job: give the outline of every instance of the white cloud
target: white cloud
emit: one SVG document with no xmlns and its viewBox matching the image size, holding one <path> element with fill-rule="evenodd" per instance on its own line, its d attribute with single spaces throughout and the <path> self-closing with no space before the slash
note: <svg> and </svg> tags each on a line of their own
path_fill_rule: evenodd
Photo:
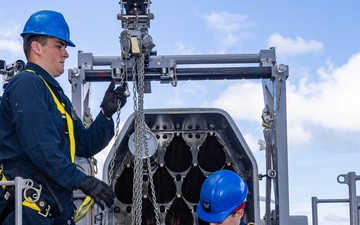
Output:
<svg viewBox="0 0 360 225">
<path fill-rule="evenodd" d="M 291 142 L 291 147 L 297 147 L 302 146 L 307 143 L 308 143 L 312 140 L 312 136 L 310 131 L 305 129 L 301 124 L 292 123 L 290 122 L 288 126 L 288 139 L 290 144 Z"/>
<path fill-rule="evenodd" d="M 12 21 L 8 21 L 8 22 L 2 24 L 2 32 L 0 32 L 0 38 L 20 38 L 21 28 L 20 24 L 16 23 Z"/>
<path fill-rule="evenodd" d="M 213 106 L 218 108 L 222 108 L 230 114 L 236 119 L 249 120 L 258 121 L 261 117 L 261 113 L 264 107 L 261 83 L 257 82 L 249 81 L 241 81 L 229 86 L 221 95 L 220 97 L 213 101 Z"/>
<path fill-rule="evenodd" d="M 181 88 L 181 92 L 183 92 L 183 93 L 195 96 L 198 98 L 201 98 L 205 96 L 207 91 L 208 91 L 205 84 L 204 86 L 204 83 L 193 81 L 189 81 L 187 82 L 182 84 L 183 88 Z"/>
<path fill-rule="evenodd" d="M 209 14 L 203 15 L 203 16 L 210 27 L 220 31 L 220 30 L 226 33 L 230 33 L 238 31 L 249 27 L 249 24 L 247 24 L 247 16 L 239 14 L 233 14 L 225 12 L 217 13 L 219 12 L 214 12 Z"/>
<path fill-rule="evenodd" d="M 183 42 L 179 41 L 175 43 L 175 54 L 182 55 L 186 55 L 193 54 L 192 49 L 187 49 L 184 44 Z"/>
<path fill-rule="evenodd" d="M 178 94 L 176 94 L 176 95 L 172 97 L 173 98 L 167 100 L 163 102 L 165 107 L 174 108 L 180 107 L 184 107 L 184 106 L 186 103 L 182 97 Z"/>
<path fill-rule="evenodd" d="M 175 108 L 184 107 L 200 107 L 199 103 L 201 105 L 205 104 L 202 100 L 205 95 L 207 90 L 206 85 L 200 83 L 195 81 L 181 82 L 178 81 L 178 85 L 175 89 L 171 89 L 164 93 L 161 92 L 160 95 L 162 95 L 162 102 L 165 107 Z M 195 101 L 189 101 L 190 99 Z"/>
<path fill-rule="evenodd" d="M 318 204 L 318 211 L 319 215 L 318 216 L 318 220 L 319 224 L 337 225 L 338 224 L 350 224 L 349 216 L 349 208 L 348 204 L 340 203 L 336 204 Z M 336 214 L 333 212 L 337 212 Z M 311 218 L 313 217 L 308 217 Z"/>
<path fill-rule="evenodd" d="M 221 48 L 226 49 L 232 46 L 235 46 L 240 44 L 243 38 L 251 37 L 253 35 L 247 30 L 254 25 L 247 21 L 247 16 L 239 14 L 233 14 L 225 12 L 214 12 L 212 13 L 203 15 L 203 17 L 210 28 L 215 34 L 216 41 Z"/>
<path fill-rule="evenodd" d="M 21 55 L 23 54 L 21 39 L 19 34 L 21 33 L 21 29 L 20 25 L 14 22 L 11 21 L 6 23 L 2 24 L 2 30 L 0 33 L 0 52 L 2 52 L 3 51 L 7 53 L 3 53 L 4 55 L 10 53 L 12 56 L 17 55 Z M 8 61 L 8 58 L 4 59 Z"/>
<path fill-rule="evenodd" d="M 360 82 L 360 76 L 358 76 L 360 69 L 360 53 L 352 56 L 346 64 L 336 68 L 330 62 L 323 68 L 318 69 L 316 78 L 312 77 L 307 73 L 296 85 L 288 81 L 287 90 L 287 115 L 289 144 L 293 147 L 300 147 L 315 140 L 314 134 L 312 128 L 314 126 L 327 129 L 340 130 L 352 132 L 356 132 L 360 130 L 359 126 L 360 122 L 358 100 L 360 93 L 358 86 Z M 212 102 L 212 106 L 224 109 L 236 119 L 260 122 L 260 115 L 264 107 L 263 98 L 263 94 L 261 84 L 253 81 L 240 81 L 231 85 L 216 99 Z"/>
<path fill-rule="evenodd" d="M 301 37 L 297 37 L 293 39 L 287 37 L 283 37 L 282 35 L 278 33 L 273 33 L 268 39 L 268 43 L 269 47 L 275 47 L 277 51 L 277 54 L 282 56 L 287 55 L 292 55 L 292 56 L 305 54 L 322 51 L 323 47 L 323 43 L 312 39 L 310 40 L 305 40 Z"/>
<path fill-rule="evenodd" d="M 317 71 L 319 79 L 316 83 L 307 77 L 302 78 L 298 87 L 290 84 L 288 100 L 288 109 L 289 121 L 298 121 L 295 123 L 305 123 L 319 125 L 325 128 L 338 129 L 352 131 L 359 131 L 360 117 L 358 116 L 359 112 L 359 107 L 357 103 L 357 96 L 360 96 L 360 90 L 357 85 L 360 81 L 358 74 L 360 70 L 360 54 L 354 54 L 345 65 L 335 68 L 331 64 L 325 68 L 321 68 Z M 294 123 L 293 125 L 299 125 Z"/>
<path fill-rule="evenodd" d="M 18 40 L 10 39 L 0 39 L 0 51 L 8 51 L 13 54 L 21 54 L 22 52 L 22 45 Z"/>
</svg>

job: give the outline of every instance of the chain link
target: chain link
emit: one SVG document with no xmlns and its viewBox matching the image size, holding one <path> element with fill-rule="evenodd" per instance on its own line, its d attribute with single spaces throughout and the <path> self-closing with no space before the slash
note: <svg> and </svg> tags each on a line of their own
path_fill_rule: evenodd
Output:
<svg viewBox="0 0 360 225">
<path fill-rule="evenodd" d="M 146 157 L 146 165 L 149 178 L 152 198 L 151 200 L 154 206 L 155 217 L 157 225 L 160 225 L 159 207 L 157 206 L 153 176 L 153 172 L 151 168 L 151 163 L 148 149 L 148 145 L 146 135 L 147 127 L 146 127 L 144 111 L 144 76 L 145 60 L 143 56 L 132 58 L 132 73 L 133 91 L 133 95 L 135 118 L 134 126 L 135 130 L 135 135 L 134 139 L 135 143 L 134 164 L 133 191 L 132 218 L 132 225 L 142 225 L 142 209 L 143 187 L 144 161 L 144 154 Z M 117 155 L 115 151 L 111 160 L 108 176 L 108 182 L 111 187 L 114 170 L 116 157 Z M 120 110 L 117 111 L 115 138 L 118 136 L 120 119 Z M 124 83 L 124 77 L 127 77 L 126 72 L 126 62 L 125 64 L 122 76 L 121 85 Z"/>
<path fill-rule="evenodd" d="M 116 150 L 115 150 L 112 158 L 110 163 L 110 167 L 108 175 L 108 182 L 109 186 L 111 186 L 113 174 L 114 172 L 115 160 L 117 155 Z M 119 99 L 118 106 L 116 122 L 115 134 L 114 139 L 116 140 L 119 133 L 120 127 L 120 119 L 121 109 L 120 107 L 121 103 Z M 120 76 L 121 79 L 120 84 L 120 85 L 124 85 L 124 81 L 125 83 L 127 79 L 127 59 L 125 58 L 123 66 L 123 70 Z"/>
<path fill-rule="evenodd" d="M 117 151 L 115 151 L 112 158 L 110 163 L 110 167 L 108 175 L 108 182 L 109 186 L 111 186 L 113 173 L 115 164 L 116 154 L 117 156 L 116 152 Z"/>
<path fill-rule="evenodd" d="M 145 76 L 144 78 L 145 72 L 144 70 L 145 66 L 145 60 L 143 55 L 141 58 L 140 74 L 141 72 L 141 79 L 139 79 L 139 83 L 141 83 L 142 89 L 142 93 L 141 91 L 142 97 L 142 106 L 141 104 L 142 110 L 142 115 L 141 113 L 142 119 L 142 124 L 143 128 L 142 132 L 144 143 L 146 159 L 149 176 L 150 185 L 152 196 L 152 202 L 154 206 L 154 210 L 156 222 L 157 225 L 160 225 L 159 208 L 157 204 L 153 179 L 153 171 L 151 167 L 151 163 L 148 146 L 146 135 L 146 129 L 145 125 L 146 125 L 145 121 L 145 117 L 143 109 L 144 108 L 143 104 L 144 86 L 145 86 L 144 82 Z"/>
<path fill-rule="evenodd" d="M 134 110 L 136 114 L 135 123 L 135 146 L 136 148 L 134 158 L 134 186 L 133 195 L 132 224 L 137 225 L 141 225 L 142 221 L 142 204 L 143 190 L 144 156 L 146 156 L 146 163 L 151 190 L 152 196 L 152 202 L 154 206 L 156 224 L 160 225 L 159 208 L 157 205 L 156 200 L 155 190 L 153 180 L 153 173 L 151 169 L 151 165 L 146 134 L 147 129 L 145 121 L 144 108 L 144 73 L 145 62 L 144 56 L 142 56 L 133 61 L 133 68 L 132 66 L 134 89 L 133 87 L 134 95 Z M 136 84 L 136 74 L 138 79 Z"/>
<path fill-rule="evenodd" d="M 128 93 L 126 82 L 127 78 L 127 60 L 125 57 L 124 61 L 123 68 L 122 72 L 120 76 L 121 80 L 120 81 L 120 86 L 125 85 L 126 89 L 124 94 L 127 98 L 129 96 L 126 96 Z M 121 106 L 121 102 L 122 101 L 118 100 L 118 106 L 116 122 L 115 137 L 116 138 L 118 136 L 120 128 L 120 122 Z"/>
<path fill-rule="evenodd" d="M 139 115 L 138 104 L 140 105 L 140 97 L 137 97 L 137 95 L 140 95 L 141 90 L 136 90 L 140 88 L 136 83 L 136 74 L 137 76 L 136 66 L 139 59 L 137 58 L 133 58 L 132 67 L 133 82 L 133 86 L 134 98 L 133 96 L 134 104 L 134 111 L 136 114 L 134 128 L 135 126 L 135 137 L 134 135 L 135 143 L 134 166 L 133 189 L 132 217 L 132 225 L 141 225 L 142 221 L 142 187 L 143 183 L 142 174 L 143 173 L 141 152 L 139 152 L 141 149 L 141 137 L 140 133 L 141 129 L 140 124 L 140 119 Z M 140 76 L 137 77 L 140 79 Z"/>
<path fill-rule="evenodd" d="M 120 121 L 120 116 L 121 112 L 119 109 L 117 112 L 116 125 L 115 133 L 115 137 L 116 139 L 119 133 L 120 127 L 120 125 L 119 127 Z"/>
</svg>

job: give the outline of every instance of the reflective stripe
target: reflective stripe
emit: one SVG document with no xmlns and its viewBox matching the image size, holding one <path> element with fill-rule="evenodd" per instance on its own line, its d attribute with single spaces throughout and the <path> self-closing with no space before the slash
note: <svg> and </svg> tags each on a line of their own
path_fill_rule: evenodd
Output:
<svg viewBox="0 0 360 225">
<path fill-rule="evenodd" d="M 39 74 L 38 74 L 41 79 L 42 79 L 49 90 L 56 104 L 58 109 L 62 115 L 65 115 L 68 129 L 68 132 L 70 144 L 70 154 L 71 160 L 74 164 L 75 160 L 75 142 L 74 133 L 73 122 L 71 116 L 66 112 L 64 103 L 60 103 L 60 102 L 48 84 L 43 77 Z M 35 71 L 27 69 L 26 71 L 34 73 L 36 73 Z"/>
</svg>

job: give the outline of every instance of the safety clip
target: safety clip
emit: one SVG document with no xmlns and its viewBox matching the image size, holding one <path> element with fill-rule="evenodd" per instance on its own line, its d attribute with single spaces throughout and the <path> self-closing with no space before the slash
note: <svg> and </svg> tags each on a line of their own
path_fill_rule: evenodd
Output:
<svg viewBox="0 0 360 225">
<path fill-rule="evenodd" d="M 46 210 L 45 208 L 45 213 L 42 213 L 41 211 L 37 212 L 42 216 L 44 217 L 48 217 L 48 216 L 50 212 L 51 207 L 50 204 L 48 204 Z"/>
<path fill-rule="evenodd" d="M 24 199 L 30 203 L 34 203 L 38 201 L 40 198 L 41 193 L 42 189 L 42 187 L 43 186 L 39 185 L 39 188 L 35 188 L 32 180 L 28 180 L 26 183 L 26 186 L 29 186 L 25 188 L 23 194 Z M 32 191 L 34 192 L 30 192 L 28 196 L 28 191 Z"/>
</svg>

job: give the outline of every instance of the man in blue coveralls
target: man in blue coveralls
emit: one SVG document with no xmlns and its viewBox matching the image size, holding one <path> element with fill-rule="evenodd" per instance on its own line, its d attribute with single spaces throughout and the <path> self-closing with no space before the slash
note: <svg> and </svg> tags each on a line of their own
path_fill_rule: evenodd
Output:
<svg viewBox="0 0 360 225">
<path fill-rule="evenodd" d="M 66 50 L 67 46 L 76 47 L 70 39 L 69 27 L 62 14 L 54 11 L 44 10 L 32 14 L 26 23 L 22 32 L 24 52 L 28 62 L 24 71 L 12 78 L 5 89 L 0 107 L 0 177 L 1 181 L 12 180 L 17 176 L 34 181 L 33 187 L 41 192 L 36 193 L 35 189 L 25 192 L 23 202 L 23 224 L 46 225 L 53 225 L 74 224 L 72 217 L 74 209 L 72 201 L 72 194 L 73 190 L 79 189 L 92 198 L 102 208 L 112 206 L 115 196 L 113 190 L 105 183 L 78 170 L 74 162 L 75 155 L 81 157 L 91 157 L 106 147 L 114 134 L 114 122 L 111 116 L 126 103 L 125 86 L 120 86 L 115 89 L 115 84 L 113 80 L 106 92 L 101 105 L 102 109 L 89 128 L 85 129 L 81 121 L 77 116 L 70 101 L 55 79 L 64 72 L 64 62 L 69 56 Z M 13 187 L 0 188 L 0 224 L 14 224 L 15 219 Z"/>
</svg>

